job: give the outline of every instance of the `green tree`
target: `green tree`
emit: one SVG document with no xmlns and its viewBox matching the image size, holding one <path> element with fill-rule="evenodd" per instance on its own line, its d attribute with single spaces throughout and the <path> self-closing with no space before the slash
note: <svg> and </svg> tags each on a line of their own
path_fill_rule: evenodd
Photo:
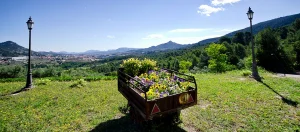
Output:
<svg viewBox="0 0 300 132">
<path fill-rule="evenodd" d="M 180 70 L 178 71 L 182 72 L 186 72 L 184 73 L 188 72 L 192 65 L 192 62 L 188 61 L 180 61 L 179 68 L 180 66 Z"/>
<path fill-rule="evenodd" d="M 240 58 L 238 59 L 243 59 L 246 55 L 246 51 L 245 46 L 244 46 L 241 44 L 235 44 L 234 47 L 234 51 L 235 53 L 234 54 Z"/>
<path fill-rule="evenodd" d="M 239 32 L 235 34 L 232 39 L 232 43 L 239 43 L 245 45 L 244 37 L 244 33 L 243 32 Z"/>
<path fill-rule="evenodd" d="M 192 57 L 192 67 L 197 67 L 199 65 L 200 59 L 201 58 L 199 58 L 194 55 Z"/>
<path fill-rule="evenodd" d="M 231 39 L 229 37 L 223 36 L 219 39 L 219 43 L 228 42 L 226 43 L 231 43 Z"/>
<path fill-rule="evenodd" d="M 200 55 L 200 59 L 199 68 L 204 68 L 202 67 L 208 66 L 208 64 L 209 56 L 208 56 L 206 51 L 202 52 L 202 54 Z"/>
<path fill-rule="evenodd" d="M 179 62 L 176 58 L 174 64 L 174 69 L 175 71 L 179 71 L 180 67 L 180 66 Z"/>
<path fill-rule="evenodd" d="M 297 31 L 298 30 L 300 30 L 300 18 L 298 18 L 298 20 L 297 18 L 293 24 L 293 28 Z"/>
<path fill-rule="evenodd" d="M 227 63 L 227 55 L 225 54 L 227 49 L 226 48 L 223 44 L 211 44 L 205 49 L 207 53 L 210 58 L 208 68 L 209 66 L 209 69 L 213 72 L 222 72 L 226 71 Z"/>
<path fill-rule="evenodd" d="M 244 35 L 244 39 L 245 45 L 249 45 L 251 41 L 251 37 L 252 39 L 251 34 L 250 32 L 245 32 Z"/>
<path fill-rule="evenodd" d="M 258 65 L 263 66 L 265 69 L 277 72 L 291 72 L 293 71 L 292 66 L 292 64 L 289 59 L 286 55 L 284 51 L 280 46 L 279 37 L 271 28 L 268 28 L 258 33 L 257 37 L 256 35 L 255 43 L 258 45 L 257 52 Z"/>
<path fill-rule="evenodd" d="M 296 53 L 296 64 L 295 65 L 297 70 L 300 70 L 300 39 L 298 42 L 297 40 L 294 44 L 294 50 Z"/>
</svg>

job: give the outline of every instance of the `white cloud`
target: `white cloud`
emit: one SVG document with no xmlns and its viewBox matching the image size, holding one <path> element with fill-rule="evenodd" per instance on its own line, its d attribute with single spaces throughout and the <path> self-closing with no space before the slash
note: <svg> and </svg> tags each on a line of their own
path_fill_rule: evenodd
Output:
<svg viewBox="0 0 300 132">
<path fill-rule="evenodd" d="M 210 16 L 211 13 L 215 13 L 220 11 L 224 11 L 225 9 L 221 7 L 219 7 L 217 8 L 206 5 L 201 5 L 200 4 L 199 9 L 197 12 L 204 15 L 209 16 Z"/>
<path fill-rule="evenodd" d="M 115 38 L 115 36 L 109 35 L 107 35 L 107 39 L 108 38 L 112 39 Z"/>
<path fill-rule="evenodd" d="M 231 4 L 236 3 L 242 0 L 212 0 L 211 3 L 211 4 L 215 6 L 219 6 L 227 4 Z"/>
<path fill-rule="evenodd" d="M 210 30 L 208 29 L 203 29 L 199 28 L 201 29 L 194 28 L 196 29 L 191 28 L 189 29 L 175 29 L 168 32 L 174 33 L 183 32 L 199 32 L 207 30 Z"/>
<path fill-rule="evenodd" d="M 151 34 L 146 37 L 142 39 L 160 39 L 165 37 L 161 34 Z"/>
</svg>

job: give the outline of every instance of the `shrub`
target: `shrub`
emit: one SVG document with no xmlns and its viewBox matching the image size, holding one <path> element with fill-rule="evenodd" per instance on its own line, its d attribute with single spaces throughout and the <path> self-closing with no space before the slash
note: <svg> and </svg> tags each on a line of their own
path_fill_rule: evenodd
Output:
<svg viewBox="0 0 300 132">
<path fill-rule="evenodd" d="M 200 73 L 208 73 L 210 71 L 208 67 L 206 66 L 204 66 L 200 71 Z"/>
<path fill-rule="evenodd" d="M 86 86 L 87 82 L 83 79 L 80 79 L 76 81 L 69 87 L 73 88 L 77 88 L 75 87 L 80 88 Z"/>
<path fill-rule="evenodd" d="M 38 68 L 34 70 L 33 69 L 32 75 L 33 77 L 42 78 L 44 75 L 44 69 L 42 68 Z"/>
<path fill-rule="evenodd" d="M 243 76 L 247 76 L 251 75 L 252 72 L 249 70 L 243 70 L 242 73 Z"/>
<path fill-rule="evenodd" d="M 124 68 L 124 72 L 130 75 L 130 76 L 134 76 L 138 75 L 141 64 L 141 63 L 138 59 L 134 58 L 130 58 L 128 59 L 123 61 L 123 64 L 121 64 L 121 68 L 122 67 Z"/>
<path fill-rule="evenodd" d="M 198 67 L 194 66 L 193 69 L 190 70 L 191 73 L 195 74 L 199 72 L 200 70 Z"/>
<path fill-rule="evenodd" d="M 237 67 L 235 65 L 227 64 L 226 67 L 226 71 L 231 71 L 236 69 Z"/>
<path fill-rule="evenodd" d="M 25 75 L 25 71 L 24 68 L 23 68 L 19 65 L 12 66 L 8 65 L 9 66 L 1 66 L 0 64 L 0 78 L 15 78 L 22 77 L 22 75 Z"/>
<path fill-rule="evenodd" d="M 237 66 L 238 69 L 242 69 L 245 68 L 245 61 L 243 59 L 239 59 L 239 63 L 238 61 Z"/>
<path fill-rule="evenodd" d="M 138 59 L 134 58 L 129 58 L 129 59 L 122 61 L 124 62 L 120 66 L 124 68 L 124 72 L 131 76 L 136 76 L 140 74 L 140 73 L 144 73 L 150 70 L 153 70 L 154 69 L 156 65 L 156 61 L 155 61 L 148 59 L 145 58 L 145 59 L 141 61 Z"/>
<path fill-rule="evenodd" d="M 189 69 L 192 65 L 192 62 L 188 61 L 180 61 L 179 65 L 180 69 L 179 71 L 182 72 L 186 73 L 186 71 L 187 73 Z"/>
<path fill-rule="evenodd" d="M 38 81 L 37 79 L 36 85 L 47 85 L 52 81 L 49 79 L 39 79 Z"/>
<path fill-rule="evenodd" d="M 252 56 L 247 56 L 249 57 L 244 58 L 244 64 L 246 68 L 247 69 L 251 69 L 252 67 Z"/>
<path fill-rule="evenodd" d="M 145 58 L 145 59 L 141 61 L 141 65 L 139 71 L 141 73 L 145 73 L 149 71 L 149 70 L 153 70 L 156 66 L 156 61 L 155 61 L 148 59 Z"/>
</svg>

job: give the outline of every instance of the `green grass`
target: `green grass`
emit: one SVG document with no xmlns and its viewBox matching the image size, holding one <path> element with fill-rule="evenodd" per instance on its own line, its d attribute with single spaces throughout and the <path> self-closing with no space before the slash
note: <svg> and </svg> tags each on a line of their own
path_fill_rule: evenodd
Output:
<svg viewBox="0 0 300 132">
<path fill-rule="evenodd" d="M 241 71 L 235 71 L 222 74 L 195 74 L 198 85 L 198 104 L 192 107 L 182 110 L 182 123 L 177 126 L 164 125 L 156 126 L 151 130 L 156 130 L 189 131 L 291 131 L 300 130 L 300 105 L 293 107 L 293 102 L 300 102 L 300 81 L 297 79 L 274 77 L 269 73 L 261 73 L 264 78 L 263 83 L 257 82 L 247 77 L 242 76 Z M 31 90 L 12 96 L 0 96 L 0 131 L 88 131 L 92 130 L 107 131 L 140 131 L 142 128 L 138 125 L 133 123 L 128 115 L 122 113 L 120 109 L 125 108 L 127 101 L 117 90 L 117 80 L 99 81 L 87 82 L 86 87 L 76 88 L 69 88 L 75 82 L 52 82 L 48 85 L 40 85 Z M 1 95 L 13 92 L 25 85 L 25 82 L 0 83 L 0 91 Z M 281 96 L 285 98 L 285 103 L 282 99 Z"/>
</svg>

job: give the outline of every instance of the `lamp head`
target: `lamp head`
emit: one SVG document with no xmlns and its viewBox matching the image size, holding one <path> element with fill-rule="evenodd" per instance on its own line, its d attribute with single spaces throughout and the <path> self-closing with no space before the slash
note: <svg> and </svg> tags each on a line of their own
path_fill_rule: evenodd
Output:
<svg viewBox="0 0 300 132">
<path fill-rule="evenodd" d="M 251 20 L 253 19 L 253 14 L 255 13 L 251 10 L 250 6 L 249 9 L 247 13 L 248 19 Z"/>
<path fill-rule="evenodd" d="M 26 22 L 29 30 L 31 30 L 33 26 L 34 22 L 32 21 L 31 16 L 30 16 L 29 20 Z"/>
</svg>

